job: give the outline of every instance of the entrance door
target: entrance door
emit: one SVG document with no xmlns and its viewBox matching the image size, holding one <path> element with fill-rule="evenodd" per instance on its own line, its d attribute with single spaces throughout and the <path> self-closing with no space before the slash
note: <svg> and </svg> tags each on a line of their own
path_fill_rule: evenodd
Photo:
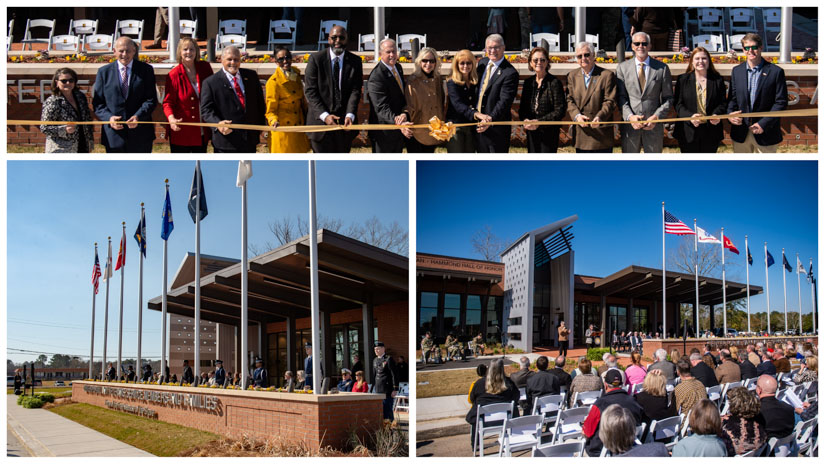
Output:
<svg viewBox="0 0 825 464">
<path fill-rule="evenodd" d="M 532 342 L 533 347 L 541 345 L 541 316 L 534 315 L 533 318 Z"/>
</svg>

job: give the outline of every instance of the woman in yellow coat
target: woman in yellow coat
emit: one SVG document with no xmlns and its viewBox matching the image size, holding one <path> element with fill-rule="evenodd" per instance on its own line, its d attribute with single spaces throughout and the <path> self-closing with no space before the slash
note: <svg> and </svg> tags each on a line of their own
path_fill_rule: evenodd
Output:
<svg viewBox="0 0 825 464">
<path fill-rule="evenodd" d="M 279 66 L 266 83 L 266 116 L 268 124 L 273 127 L 282 126 L 295 126 L 304 125 L 306 109 L 302 80 L 299 71 L 291 66 L 292 62 L 292 55 L 288 49 L 281 47 L 276 50 L 276 60 Z M 271 153 L 306 153 L 311 149 L 306 133 L 270 132 L 269 147 Z"/>
</svg>

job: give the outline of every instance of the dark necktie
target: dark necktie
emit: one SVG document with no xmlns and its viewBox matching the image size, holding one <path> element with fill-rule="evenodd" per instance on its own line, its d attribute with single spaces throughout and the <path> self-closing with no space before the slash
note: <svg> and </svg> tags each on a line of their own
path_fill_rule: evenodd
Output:
<svg viewBox="0 0 825 464">
<path fill-rule="evenodd" d="M 122 69 L 121 74 L 121 89 L 122 95 L 124 98 L 127 96 L 129 83 L 128 82 L 128 68 L 124 66 Z"/>
<path fill-rule="evenodd" d="M 243 93 L 238 82 L 238 78 L 237 76 L 233 76 L 233 80 L 234 88 L 236 94 L 240 102 L 241 106 L 245 109 L 245 101 Z"/>
<path fill-rule="evenodd" d="M 334 61 L 333 68 L 333 105 L 336 109 L 341 107 L 341 90 L 339 86 L 339 78 L 341 69 L 340 64 L 340 58 L 336 57 L 333 61 Z"/>
</svg>

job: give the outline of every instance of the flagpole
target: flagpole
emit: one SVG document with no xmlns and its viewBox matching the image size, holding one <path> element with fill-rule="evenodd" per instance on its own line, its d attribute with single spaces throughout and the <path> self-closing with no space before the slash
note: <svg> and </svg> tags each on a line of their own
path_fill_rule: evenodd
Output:
<svg viewBox="0 0 825 464">
<path fill-rule="evenodd" d="M 666 274 L 665 251 L 665 202 L 662 202 L 662 272 L 663 307 L 662 310 L 662 338 L 665 339 L 667 334 L 666 319 Z"/>
<path fill-rule="evenodd" d="M 119 253 L 123 254 L 123 260 L 120 267 L 121 273 L 121 288 L 120 297 L 118 343 L 118 358 L 116 379 L 119 380 L 122 373 L 122 344 L 123 322 L 124 279 L 125 267 L 125 220 L 122 224 L 122 248 Z"/>
<path fill-rule="evenodd" d="M 137 352 L 136 381 L 140 376 L 142 366 L 141 362 L 142 346 L 142 302 L 143 280 L 143 271 L 144 257 L 142 249 L 139 244 L 139 282 L 138 305 L 138 325 Z M 146 241 L 145 232 L 143 229 L 145 222 L 145 214 L 144 203 L 141 201 L 141 213 L 139 226 L 142 234 L 142 239 Z"/>
<path fill-rule="evenodd" d="M 195 259 L 195 323 L 194 327 L 195 335 L 195 345 L 196 347 L 194 355 L 195 375 L 193 386 L 198 386 L 200 378 L 200 350 L 201 346 L 200 339 L 200 306 L 201 308 L 200 299 L 201 294 L 200 281 L 200 223 L 201 183 L 200 161 L 196 160 L 196 177 L 194 181 L 197 192 L 195 223 L 195 246 L 196 250 Z"/>
<path fill-rule="evenodd" d="M 241 280 L 241 344 L 243 352 L 241 358 L 241 375 L 242 387 L 245 391 L 247 387 L 248 371 L 248 262 L 247 239 L 247 181 L 242 183 L 242 257 Z"/>
<path fill-rule="evenodd" d="M 165 383 L 170 381 L 166 376 L 167 359 L 166 354 L 167 321 L 168 291 L 167 287 L 168 257 L 168 236 L 163 242 L 163 251 L 162 292 L 162 333 L 161 338 L 162 342 L 160 372 L 161 383 Z M 165 188 L 167 197 L 169 193 L 169 180 L 165 178 Z M 165 203 L 164 206 L 164 220 L 169 221 L 166 216 Z"/>
<path fill-rule="evenodd" d="M 786 282 L 786 271 L 785 267 L 786 259 L 784 251 L 786 249 L 782 248 L 782 252 L 783 260 L 782 265 L 783 285 L 784 307 L 784 330 L 786 334 L 788 330 L 787 319 L 787 305 Z"/>
<path fill-rule="evenodd" d="M 765 259 L 764 262 L 765 263 L 766 281 L 765 287 L 766 293 L 767 321 L 767 330 L 769 336 L 771 332 L 770 327 L 770 319 L 771 315 L 770 304 L 769 279 L 768 264 L 768 259 L 767 242 L 764 242 Z"/>
<path fill-rule="evenodd" d="M 809 277 L 811 292 L 812 324 L 812 334 L 816 334 L 816 305 L 814 289 L 814 279 L 812 269 L 812 258 L 810 258 Z"/>
<path fill-rule="evenodd" d="M 88 378 L 91 379 L 93 378 L 94 346 L 94 338 L 95 332 L 94 328 L 95 322 L 95 314 L 96 294 L 96 290 L 94 282 L 92 282 L 93 297 L 92 302 L 91 332 L 90 338 L 91 340 L 90 354 L 89 365 L 89 374 Z M 97 242 L 95 242 L 95 254 L 96 262 L 99 263 L 97 249 Z M 97 275 L 95 271 L 95 275 Z"/>
<path fill-rule="evenodd" d="M 104 329 L 104 340 L 102 364 L 102 375 L 105 376 L 107 372 L 106 370 L 107 354 L 107 342 L 108 320 L 109 287 L 111 267 L 111 236 L 108 237 L 109 250 L 106 267 L 106 291 L 105 306 Z"/>
<path fill-rule="evenodd" d="M 750 314 L 750 302 L 749 279 L 749 267 L 750 265 L 749 260 L 751 259 L 749 250 L 748 245 L 748 236 L 745 234 L 746 255 L 746 293 L 747 321 L 748 333 L 751 333 Z"/>
<path fill-rule="evenodd" d="M 318 270 L 317 229 L 316 204 L 315 161 L 309 160 L 309 184 L 310 226 L 309 234 L 310 248 L 310 272 L 311 294 L 311 325 L 313 342 L 312 345 L 312 367 L 313 391 L 316 395 L 320 394 L 322 378 L 320 367 L 320 322 L 319 303 Z"/>
<path fill-rule="evenodd" d="M 799 255 L 797 252 L 796 257 L 797 272 L 798 288 L 798 297 L 799 319 L 799 336 L 801 336 L 803 331 L 802 330 L 802 308 L 801 291 L 801 287 L 800 272 L 801 262 L 799 259 Z"/>
<path fill-rule="evenodd" d="M 723 314 L 723 338 L 727 338 L 727 331 L 726 308 L 726 284 L 725 261 L 725 242 L 724 229 L 722 226 L 721 231 L 721 243 L 722 265 L 722 285 L 723 307 L 722 306 Z"/>
<path fill-rule="evenodd" d="M 698 339 L 700 330 L 700 318 L 699 314 L 700 310 L 699 294 L 698 275 L 698 244 L 697 221 L 694 217 L 694 254 L 695 284 L 696 303 L 695 307 L 696 319 L 696 323 L 695 334 Z"/>
</svg>

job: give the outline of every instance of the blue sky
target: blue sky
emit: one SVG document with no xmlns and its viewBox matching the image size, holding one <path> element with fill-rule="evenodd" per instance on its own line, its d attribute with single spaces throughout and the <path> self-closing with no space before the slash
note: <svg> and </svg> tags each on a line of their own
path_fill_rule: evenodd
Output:
<svg viewBox="0 0 825 464">
<path fill-rule="evenodd" d="M 88 356 L 91 309 L 91 280 L 95 241 L 99 242 L 100 267 L 105 267 L 107 236 L 112 235 L 113 262 L 117 257 L 122 221 L 126 221 L 127 253 L 124 300 L 124 357 L 135 357 L 137 342 L 138 248 L 133 236 L 140 213 L 140 202 L 146 202 L 148 247 L 144 270 L 144 303 L 162 292 L 162 241 L 160 237 L 160 221 L 164 195 L 164 178 L 169 178 L 175 228 L 169 240 L 169 282 L 187 251 L 194 251 L 194 225 L 185 206 L 194 171 L 194 162 L 9 161 L 7 165 L 8 244 L 7 347 Z M 318 161 L 316 171 L 318 214 L 360 224 L 375 215 L 387 226 L 396 220 L 404 229 L 409 229 L 408 162 Z M 308 218 L 308 169 L 306 161 L 253 161 L 253 176 L 248 185 L 249 244 L 263 245 L 266 240 L 275 242 L 266 224 L 285 216 Z M 202 167 L 209 214 L 201 224 L 201 253 L 240 259 L 240 216 L 241 190 L 235 186 L 238 161 L 203 161 Z M 160 312 L 144 310 L 143 356 L 160 357 Z M 116 358 L 120 284 L 119 270 L 110 282 L 108 356 Z M 96 306 L 95 357 L 102 355 L 105 284 L 102 280 Z M 35 358 L 9 352 L 8 357 L 17 362 Z"/>
<path fill-rule="evenodd" d="M 481 259 L 471 248 L 471 236 L 486 225 L 508 244 L 526 232 L 574 214 L 580 217 L 573 225 L 576 274 L 606 276 L 632 264 L 660 268 L 662 263 L 661 201 L 665 201 L 667 210 L 692 228 L 695 217 L 699 226 L 719 238 L 721 226 L 740 251 L 740 255 L 726 254 L 727 279 L 745 283 L 745 234 L 755 262 L 750 271 L 751 285 L 765 286 L 763 242 L 768 241 L 768 249 L 778 263 L 769 268 L 771 309 L 781 311 L 783 307 L 781 252 L 782 247 L 793 267 L 798 253 L 807 270 L 810 257 L 814 259 L 814 272 L 818 277 L 817 248 L 817 163 L 802 161 L 778 162 L 666 161 L 644 162 L 627 161 L 535 162 L 417 162 L 417 252 Z M 798 307 L 796 274 L 787 273 L 787 298 L 789 311 Z M 811 305 L 810 288 L 802 277 L 802 312 L 809 312 Z M 765 294 L 751 297 L 751 311 L 765 310 Z M 667 235 L 666 248 L 671 251 L 678 246 L 680 237 Z"/>
</svg>

